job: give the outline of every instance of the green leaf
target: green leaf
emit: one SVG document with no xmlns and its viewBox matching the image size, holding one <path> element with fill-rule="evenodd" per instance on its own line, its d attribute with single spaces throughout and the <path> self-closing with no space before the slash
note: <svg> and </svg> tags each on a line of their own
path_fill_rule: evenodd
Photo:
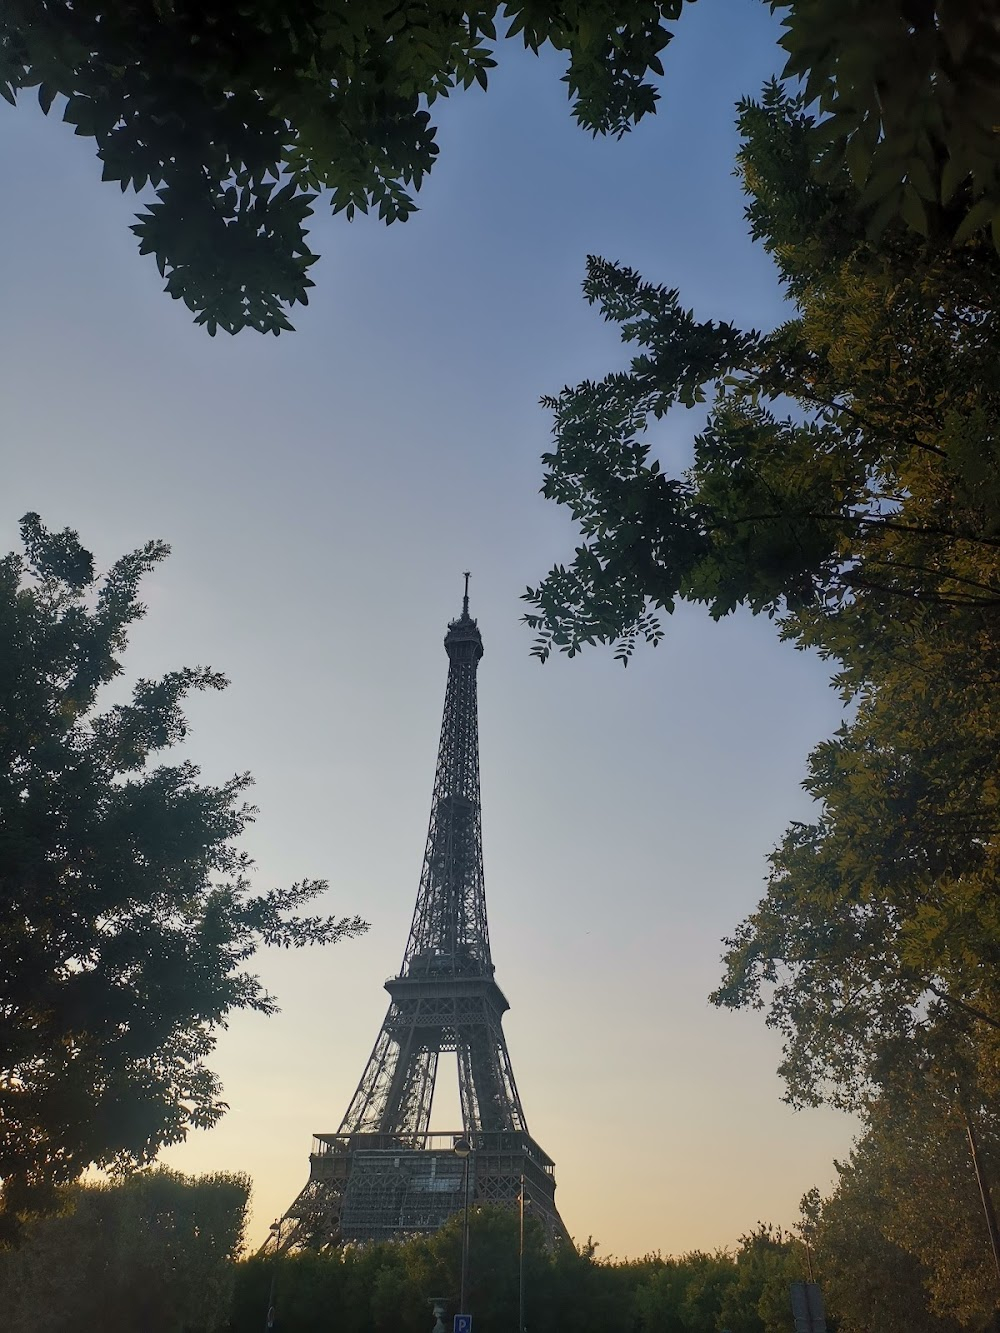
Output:
<svg viewBox="0 0 1000 1333">
<path fill-rule="evenodd" d="M 850 137 L 846 149 L 846 163 L 853 182 L 859 188 L 863 186 L 867 178 L 871 160 L 871 154 L 860 130 Z"/>
<path fill-rule="evenodd" d="M 984 228 L 990 223 L 996 208 L 996 201 L 991 199 L 980 199 L 971 208 L 956 229 L 953 239 L 955 245 L 963 244 L 970 239 L 975 232 Z"/>
<path fill-rule="evenodd" d="M 908 164 L 909 177 L 915 189 L 922 199 L 931 202 L 936 201 L 939 193 L 927 163 L 921 157 L 911 157 Z"/>
<path fill-rule="evenodd" d="M 902 186 L 903 165 L 899 162 L 895 161 L 886 164 L 874 170 L 861 193 L 859 201 L 862 206 L 875 205 L 891 191 Z"/>
<path fill-rule="evenodd" d="M 941 173 L 941 183 L 940 200 L 943 205 L 947 205 L 953 197 L 959 187 L 969 174 L 967 165 L 962 158 L 953 154 L 946 160 Z"/>
<path fill-rule="evenodd" d="M 898 186 L 890 191 L 882 200 L 866 223 L 866 235 L 873 240 L 877 240 L 889 223 L 900 212 L 902 197 L 902 187 Z"/>
<path fill-rule="evenodd" d="M 904 187 L 900 208 L 901 215 L 908 225 L 925 237 L 928 235 L 929 228 L 925 206 L 917 191 L 909 181 Z"/>
</svg>

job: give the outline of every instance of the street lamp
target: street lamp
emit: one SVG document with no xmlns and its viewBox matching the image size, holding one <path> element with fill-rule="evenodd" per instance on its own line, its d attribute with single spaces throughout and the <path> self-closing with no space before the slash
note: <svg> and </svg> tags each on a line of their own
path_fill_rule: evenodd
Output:
<svg viewBox="0 0 1000 1333">
<path fill-rule="evenodd" d="M 462 1240 L 460 1294 L 460 1314 L 466 1314 L 466 1295 L 469 1241 L 469 1210 L 470 1160 L 473 1150 L 471 1142 L 466 1138 L 460 1136 L 453 1141 L 453 1152 L 463 1161 L 464 1195 L 464 1206 Z"/>
<path fill-rule="evenodd" d="M 275 1289 L 277 1266 L 277 1257 L 279 1252 L 282 1223 L 284 1219 L 273 1221 L 268 1230 L 274 1242 L 274 1259 L 271 1276 L 267 1312 L 265 1326 L 265 1333 L 272 1333 L 276 1326 L 275 1319 Z"/>
<path fill-rule="evenodd" d="M 524 1230 L 525 1208 L 525 1174 L 522 1166 L 520 1181 L 519 1204 L 519 1253 L 518 1276 L 518 1333 L 525 1333 L 525 1293 L 524 1270 Z"/>
</svg>

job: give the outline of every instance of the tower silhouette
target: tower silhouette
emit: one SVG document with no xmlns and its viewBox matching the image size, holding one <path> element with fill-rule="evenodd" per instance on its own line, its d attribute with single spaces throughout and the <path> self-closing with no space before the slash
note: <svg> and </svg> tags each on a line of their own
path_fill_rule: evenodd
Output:
<svg viewBox="0 0 1000 1333">
<path fill-rule="evenodd" d="M 399 974 L 384 983 L 391 1000 L 373 1051 L 337 1133 L 316 1134 L 307 1184 L 289 1208 L 270 1244 L 281 1249 L 313 1249 L 434 1231 L 470 1197 L 473 1203 L 515 1204 L 522 1195 L 552 1240 L 567 1235 L 554 1203 L 554 1164 L 529 1134 L 502 1027 L 502 1015 L 510 1006 L 495 980 L 488 933 L 482 856 L 476 672 L 484 651 L 477 622 L 470 617 L 467 573 L 462 615 L 448 625 L 444 641 L 449 667 L 428 834 L 414 915 Z M 430 1115 L 439 1058 L 442 1052 L 456 1052 L 462 1127 L 449 1133 L 430 1133 Z M 453 1148 L 462 1139 L 472 1152 L 461 1158 Z"/>
</svg>

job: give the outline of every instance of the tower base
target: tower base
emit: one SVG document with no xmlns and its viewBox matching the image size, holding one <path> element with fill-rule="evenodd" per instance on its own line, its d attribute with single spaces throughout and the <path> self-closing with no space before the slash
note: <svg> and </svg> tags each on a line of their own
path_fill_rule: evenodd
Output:
<svg viewBox="0 0 1000 1333">
<path fill-rule="evenodd" d="M 285 1215 L 280 1231 L 264 1248 L 272 1250 L 322 1250 L 342 1245 L 404 1239 L 437 1231 L 453 1215 L 464 1210 L 467 1172 L 469 1206 L 492 1205 L 518 1207 L 523 1187 L 526 1210 L 543 1224 L 548 1244 L 570 1239 L 554 1203 L 553 1162 L 526 1132 L 513 1132 L 463 1132 L 413 1135 L 366 1133 L 316 1135 L 309 1181 Z M 455 1154 L 454 1143 L 464 1138 L 473 1149 L 465 1159 Z"/>
</svg>

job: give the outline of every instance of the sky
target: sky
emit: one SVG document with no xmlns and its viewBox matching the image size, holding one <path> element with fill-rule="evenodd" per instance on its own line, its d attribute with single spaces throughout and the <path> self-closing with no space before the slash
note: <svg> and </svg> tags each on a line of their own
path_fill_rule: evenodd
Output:
<svg viewBox="0 0 1000 1333">
<path fill-rule="evenodd" d="M 556 1162 L 557 1202 L 571 1234 L 611 1256 L 730 1247 L 761 1219 L 788 1227 L 807 1188 L 829 1188 L 855 1126 L 833 1110 L 794 1111 L 781 1101 L 780 1042 L 761 1016 L 713 1009 L 722 943 L 763 894 L 767 856 L 791 819 L 810 817 L 801 785 L 808 749 L 837 726 L 841 709 L 819 661 L 778 642 L 772 623 L 742 614 L 716 625 L 697 608 L 680 608 L 659 648 L 640 651 L 626 672 L 601 648 L 541 666 L 532 658 L 519 595 L 575 546 L 569 517 L 538 495 L 551 424 L 539 395 L 628 364 L 615 332 L 580 297 L 586 254 L 618 260 L 678 289 L 699 315 L 765 328 L 783 318 L 772 263 L 748 238 L 734 168 L 734 104 L 778 69 L 774 19 L 756 0 L 687 7 L 667 56 L 660 111 L 620 142 L 592 139 L 571 121 L 558 57 L 504 49 L 491 85 L 436 105 L 441 156 L 405 226 L 316 215 L 317 286 L 292 335 L 209 338 L 174 301 L 128 231 L 137 200 L 102 182 L 91 146 L 24 96 L 18 109 L 0 108 L 0 166 L 7 189 L 0 260 L 0 389 L 4 420 L 0 539 L 11 550 L 24 511 L 77 530 L 103 566 L 153 536 L 170 541 L 174 554 L 144 585 L 148 617 L 136 627 L 126 661 L 128 679 L 202 663 L 226 672 L 230 689 L 191 701 L 192 734 L 182 749 L 210 782 L 250 770 L 260 814 L 245 838 L 261 889 L 310 877 L 327 879 L 326 910 L 365 917 L 369 933 L 332 949 L 259 955 L 256 968 L 282 1007 L 277 1016 L 237 1015 L 221 1035 L 214 1060 L 231 1110 L 220 1125 L 163 1154 L 180 1171 L 241 1170 L 253 1176 L 253 1245 L 305 1184 L 312 1133 L 338 1128 L 388 1003 L 381 983 L 399 968 L 419 879 L 447 664 L 441 638 L 459 609 L 465 568 L 486 651 L 479 674 L 486 888 L 496 977 L 512 1005 L 504 1025 L 531 1133 Z M 697 422 L 682 411 L 658 428 L 657 448 L 678 466 Z M 433 1127 L 456 1128 L 458 1100 L 443 1060 Z"/>
</svg>

